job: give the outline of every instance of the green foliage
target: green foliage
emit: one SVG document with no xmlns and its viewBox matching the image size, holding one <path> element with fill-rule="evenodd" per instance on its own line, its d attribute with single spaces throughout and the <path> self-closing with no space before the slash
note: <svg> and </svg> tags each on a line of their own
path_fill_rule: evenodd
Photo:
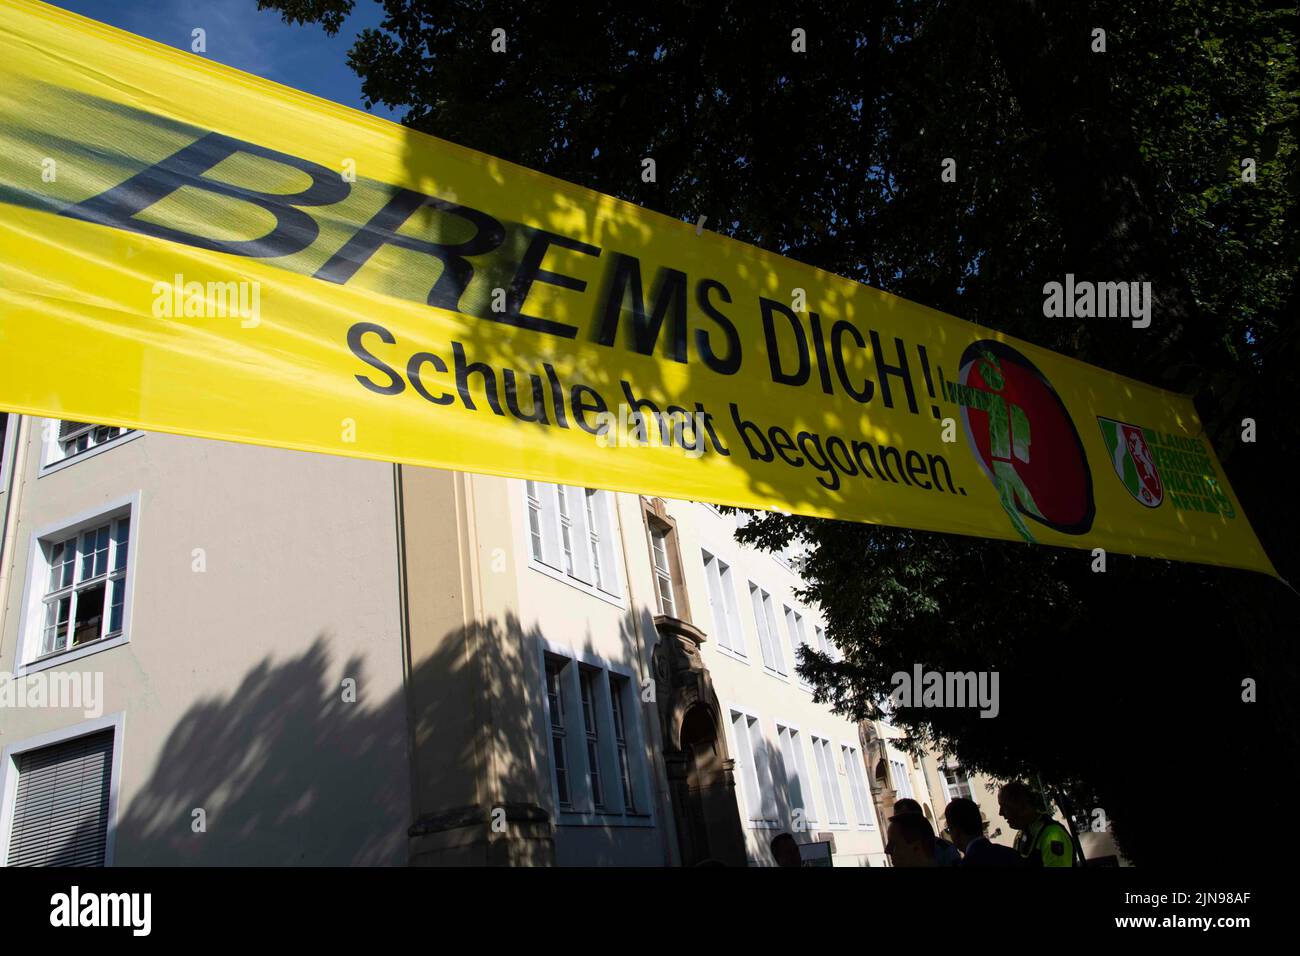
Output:
<svg viewBox="0 0 1300 956">
<path fill-rule="evenodd" d="M 649 8 L 604 0 L 558 5 L 386 0 L 383 28 L 363 32 L 349 56 L 368 100 L 404 110 L 408 125 L 690 221 L 706 213 L 711 228 L 1151 383 L 1190 393 L 1247 512 L 1284 578 L 1297 575 L 1294 453 L 1300 441 L 1291 385 L 1299 362 L 1295 315 L 1299 300 L 1296 12 L 1265 0 L 1065 4 L 949 2 L 671 2 Z M 805 598 L 821 605 L 842 663 L 811 653 L 801 666 L 820 699 L 857 718 L 873 717 L 896 669 L 1000 670 L 1003 713 L 993 721 L 957 711 L 897 712 L 894 723 L 973 768 L 1004 777 L 1037 775 L 1081 810 L 1104 806 L 1128 855 L 1140 863 L 1202 858 L 1219 840 L 1201 840 L 1212 790 L 1222 781 L 1273 816 L 1290 789 L 1273 769 L 1297 767 L 1295 595 L 1260 575 L 1111 555 L 1107 574 L 1092 574 L 1087 553 L 766 514 L 743 530 L 743 538 L 775 549 L 797 536 L 811 545 Z M 1146 335 L 1121 324 L 1043 319 L 1041 286 L 1068 273 L 1104 280 L 1151 280 L 1156 296 L 1154 324 Z M 294 21 L 337 27 L 352 5 L 341 0 L 258 0 Z M 1260 704 L 1240 703 L 1242 678 L 1259 680 Z M 1258 444 L 1238 442 L 1243 417 L 1258 421 Z M 656 158 L 659 183 L 640 182 L 640 159 Z M 494 27 L 507 30 L 507 53 L 488 53 Z M 808 53 L 790 52 L 792 28 L 807 30 Z M 958 160 L 957 182 L 940 183 L 942 158 Z M 1107 29 L 1107 52 L 1090 52 L 1092 27 Z M 1257 160 L 1256 182 L 1241 182 L 1243 158 Z"/>
</svg>

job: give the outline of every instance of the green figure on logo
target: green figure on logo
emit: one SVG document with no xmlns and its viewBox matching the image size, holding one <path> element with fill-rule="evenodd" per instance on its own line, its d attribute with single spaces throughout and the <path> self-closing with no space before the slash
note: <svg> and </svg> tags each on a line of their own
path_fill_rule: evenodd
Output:
<svg viewBox="0 0 1300 956">
<path fill-rule="evenodd" d="M 981 376 L 992 391 L 974 390 L 972 404 L 988 413 L 990 448 L 994 483 L 1000 502 L 1019 534 L 1029 543 L 1036 542 L 1017 508 L 1017 498 L 1022 509 L 1039 518 L 1043 517 L 1029 490 L 1017 472 L 1012 458 L 1029 463 L 1030 427 L 1027 415 L 1017 404 L 1007 402 L 999 393 L 1005 384 L 997 357 L 986 349 L 978 365 Z"/>
</svg>

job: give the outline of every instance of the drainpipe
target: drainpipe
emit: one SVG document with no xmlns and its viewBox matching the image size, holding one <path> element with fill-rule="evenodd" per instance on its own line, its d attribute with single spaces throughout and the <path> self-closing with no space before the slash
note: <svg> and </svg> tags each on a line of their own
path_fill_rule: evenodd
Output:
<svg viewBox="0 0 1300 956">
<path fill-rule="evenodd" d="M 10 415 L 10 428 L 4 442 L 14 449 L 5 483 L 5 506 L 0 517 L 0 591 L 0 649 L 2 651 L 9 605 L 9 587 L 14 561 L 14 540 L 16 536 L 20 491 L 24 472 L 31 417 L 23 415 Z M 0 459 L 4 450 L 0 447 Z"/>
</svg>

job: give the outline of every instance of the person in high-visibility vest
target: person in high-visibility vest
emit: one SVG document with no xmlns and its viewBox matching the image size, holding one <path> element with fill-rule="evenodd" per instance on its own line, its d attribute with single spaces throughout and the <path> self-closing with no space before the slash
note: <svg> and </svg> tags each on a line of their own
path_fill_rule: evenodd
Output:
<svg viewBox="0 0 1300 956">
<path fill-rule="evenodd" d="M 1011 781 L 999 790 L 999 811 L 1010 825 L 1018 830 L 1014 848 L 1028 866 L 1059 867 L 1072 867 L 1075 862 L 1074 844 L 1070 832 L 1046 812 L 1034 791 L 1022 781 Z"/>
</svg>

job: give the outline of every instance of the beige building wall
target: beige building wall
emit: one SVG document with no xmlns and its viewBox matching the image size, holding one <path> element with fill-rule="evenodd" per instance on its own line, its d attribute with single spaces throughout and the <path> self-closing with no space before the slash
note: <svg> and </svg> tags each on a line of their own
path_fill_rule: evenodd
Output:
<svg viewBox="0 0 1300 956">
<path fill-rule="evenodd" d="M 0 671 L 23 671 L 39 638 L 42 573 L 30 574 L 42 534 L 113 507 L 130 509 L 127 641 L 56 659 L 29 682 L 58 672 L 84 674 L 103 684 L 95 718 L 82 709 L 0 707 L 0 749 L 66 732 L 97 719 L 116 725 L 115 864 L 404 864 L 410 811 L 392 467 L 382 464 L 155 434 L 132 433 L 53 468 L 43 467 L 48 452 L 44 420 L 9 417 L 14 485 L 0 499 L 8 518 L 0 597 Z"/>
</svg>

